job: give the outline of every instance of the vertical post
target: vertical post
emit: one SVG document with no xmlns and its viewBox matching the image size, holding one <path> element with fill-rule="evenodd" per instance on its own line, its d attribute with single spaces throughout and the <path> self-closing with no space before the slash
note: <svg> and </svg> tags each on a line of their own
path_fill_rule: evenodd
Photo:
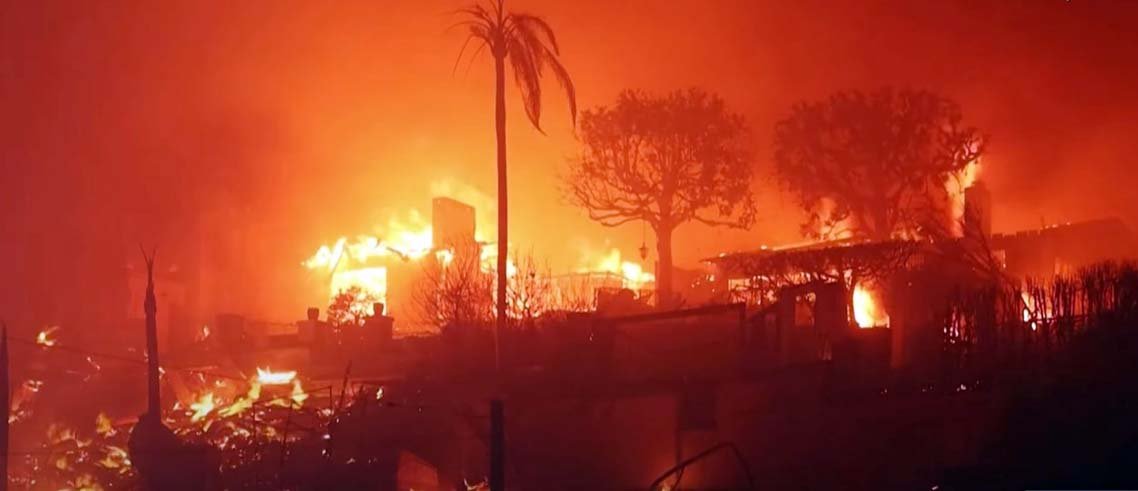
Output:
<svg viewBox="0 0 1138 491">
<path fill-rule="evenodd" d="M 144 259 L 146 263 L 148 279 L 144 307 L 146 319 L 146 330 L 148 377 L 148 413 L 161 422 L 160 386 L 159 379 L 160 372 L 159 367 L 156 321 L 156 301 L 153 278 L 154 252 L 147 256 L 143 250 Z"/>
<path fill-rule="evenodd" d="M 8 487 L 9 434 L 10 396 L 10 380 L 7 332 L 6 325 L 0 325 L 0 403 L 3 407 L 2 422 L 0 422 L 0 491 L 7 491 Z"/>
<path fill-rule="evenodd" d="M 499 399 L 493 399 L 490 403 L 491 435 L 490 478 L 490 491 L 505 491 L 505 435 L 503 402 Z"/>
</svg>

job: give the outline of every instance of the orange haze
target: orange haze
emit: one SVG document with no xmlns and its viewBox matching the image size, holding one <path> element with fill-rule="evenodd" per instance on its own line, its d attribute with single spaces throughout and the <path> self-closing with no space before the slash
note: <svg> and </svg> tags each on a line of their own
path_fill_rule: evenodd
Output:
<svg viewBox="0 0 1138 491">
<path fill-rule="evenodd" d="M 239 311 L 283 321 L 301 317 L 303 307 L 324 295 L 300 265 L 318 246 L 344 235 L 367 233 L 393 215 L 430 208 L 431 183 L 451 179 L 493 197 L 492 80 L 487 59 L 451 73 L 463 36 L 446 29 L 463 0 L 362 1 L 5 2 L 0 11 L 0 104 L 3 108 L 0 239 L 0 317 L 66 325 L 78 315 L 113 319 L 126 303 L 124 267 L 137 259 L 137 244 L 159 245 L 159 262 L 186 271 L 205 264 L 215 271 L 208 285 L 225 285 L 226 295 L 191 290 L 187 295 L 213 298 L 209 311 Z M 967 119 L 993 136 L 983 175 L 995 197 L 995 230 L 1107 215 L 1138 219 L 1128 188 L 1138 185 L 1132 164 L 1138 145 L 1134 132 L 1138 104 L 1136 3 L 1050 0 L 991 2 L 675 0 L 589 1 L 510 0 L 511 8 L 539 13 L 554 25 L 584 108 L 607 103 L 624 87 L 660 91 L 697 84 L 718 92 L 750 121 L 754 137 L 761 219 L 750 232 L 680 228 L 675 249 L 680 267 L 720 251 L 795 240 L 799 215 L 770 180 L 770 129 L 797 99 L 822 97 L 833 90 L 889 84 L 933 89 L 961 101 Z M 634 257 L 643 237 L 640 225 L 604 230 L 558 199 L 557 176 L 576 149 L 566 107 L 550 88 L 544 113 L 545 137 L 528 127 L 516 97 L 508 101 L 512 244 L 548 258 L 555 272 L 577 268 L 582 251 L 618 249 Z"/>
</svg>

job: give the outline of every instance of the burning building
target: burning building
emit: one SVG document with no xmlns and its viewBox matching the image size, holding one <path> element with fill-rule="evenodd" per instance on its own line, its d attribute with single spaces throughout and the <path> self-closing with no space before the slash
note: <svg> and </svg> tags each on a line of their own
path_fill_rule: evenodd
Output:
<svg viewBox="0 0 1138 491">
<path fill-rule="evenodd" d="M 396 332 L 402 335 L 431 332 L 437 325 L 436 320 L 422 318 L 433 314 L 423 312 L 422 299 L 413 298 L 423 279 L 441 289 L 447 269 L 452 280 L 459 269 L 470 269 L 470 275 L 492 283 L 497 253 L 493 243 L 482 240 L 477 221 L 478 210 L 468 204 L 449 197 L 435 197 L 432 201 L 432 210 L 429 221 L 416 212 L 409 213 L 407 220 L 390 220 L 380 235 L 362 235 L 353 240 L 343 237 L 331 244 L 322 246 L 302 264 L 310 271 L 322 277 L 330 303 L 347 292 L 363 316 L 372 315 L 372 304 L 386 304 L 386 314 L 396 317 Z M 570 273 L 553 275 L 539 269 L 536 264 L 516 265 L 521 258 L 511 257 L 507 262 L 507 277 L 517 284 L 510 287 L 522 296 L 541 294 L 544 310 L 591 311 L 618 291 L 631 291 L 634 297 L 648 299 L 655 283 L 655 275 L 645 270 L 639 263 L 623 258 L 617 248 L 590 256 L 583 266 Z M 526 279 L 515 279 L 519 269 L 524 267 Z M 510 298 L 512 304 L 525 303 L 522 298 Z M 516 305 L 511 311 L 529 309 Z M 527 315 L 515 312 L 515 316 Z"/>
<path fill-rule="evenodd" d="M 787 247 L 763 247 L 756 251 L 722 254 L 704 261 L 711 266 L 716 289 L 728 300 L 745 302 L 759 309 L 753 324 L 757 337 L 765 341 L 766 349 L 777 351 L 782 362 L 789 363 L 832 358 L 833 348 L 851 336 L 879 336 L 857 331 L 887 330 L 888 339 L 875 341 L 894 367 L 909 366 L 924 358 L 938 338 L 935 327 L 945 312 L 945 300 L 964 285 L 1003 284 L 1017 289 L 1032 279 L 1071 273 L 1099 262 L 1136 257 L 1138 246 L 1128 228 L 1116 218 L 1044 226 L 1039 229 L 991 234 L 991 197 L 984 183 L 978 180 L 962 192 L 960 225 L 949 234 L 935 237 L 904 237 L 881 241 L 848 238 Z M 1024 310 L 1032 310 L 1030 297 L 1024 294 Z"/>
</svg>

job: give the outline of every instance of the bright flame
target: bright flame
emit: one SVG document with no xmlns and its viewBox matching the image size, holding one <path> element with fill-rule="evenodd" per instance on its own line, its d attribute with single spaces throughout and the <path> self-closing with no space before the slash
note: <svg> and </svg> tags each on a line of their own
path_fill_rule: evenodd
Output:
<svg viewBox="0 0 1138 491">
<path fill-rule="evenodd" d="M 54 333 L 59 330 L 59 326 L 52 326 L 40 331 L 37 335 L 36 340 L 36 344 L 46 347 L 50 347 L 55 346 L 56 340 L 53 336 Z"/>
<path fill-rule="evenodd" d="M 441 249 L 436 252 L 436 258 L 442 267 L 447 267 L 452 264 L 455 256 L 454 251 L 450 249 Z"/>
<path fill-rule="evenodd" d="M 579 270 L 583 272 L 605 272 L 617 275 L 621 277 L 623 287 L 635 290 L 645 288 L 656 279 L 652 273 L 645 272 L 640 264 L 634 262 L 623 260 L 619 249 L 613 248 L 608 254 L 595 259 L 586 267 Z"/>
<path fill-rule="evenodd" d="M 216 405 L 214 393 L 210 392 L 199 397 L 198 401 L 191 403 L 189 407 L 193 412 L 191 419 L 192 422 L 197 422 L 203 419 L 215 409 Z"/>
<path fill-rule="evenodd" d="M 324 269 L 330 272 L 339 270 L 346 262 L 365 263 L 373 257 L 394 257 L 417 260 L 423 257 L 431 251 L 433 246 L 431 225 L 423 219 L 419 212 L 412 210 L 410 214 L 412 224 L 394 218 L 389 221 L 382 236 L 362 235 L 350 242 L 346 237 L 341 237 L 332 245 L 322 245 L 315 254 L 302 264 L 310 269 Z"/>
<path fill-rule="evenodd" d="M 333 274 L 331 281 L 331 295 L 330 300 L 340 293 L 355 287 L 361 291 L 356 300 L 370 315 L 373 302 L 386 302 L 387 294 L 387 271 L 385 267 L 368 267 L 364 268 L 338 271 Z"/>
<path fill-rule="evenodd" d="M 264 385 L 284 385 L 288 384 L 294 380 L 297 374 L 296 370 L 275 372 L 268 368 L 264 369 L 257 367 L 257 381 Z"/>
<path fill-rule="evenodd" d="M 1032 331 L 1037 330 L 1041 321 L 1053 319 L 1053 314 L 1050 307 L 1044 302 L 1043 306 L 1037 305 L 1035 298 L 1026 290 L 1022 290 L 1021 295 L 1024 305 L 1022 312 L 1022 319 L 1024 323 L 1028 324 Z"/>
<path fill-rule="evenodd" d="M 482 244 L 480 252 L 480 269 L 485 273 L 494 273 L 497 268 L 497 256 L 498 258 L 497 244 L 489 243 L 491 244 Z M 516 276 L 518 271 L 517 266 L 512 258 L 507 257 L 506 264 L 506 274 L 507 278 L 512 278 Z"/>
<path fill-rule="evenodd" d="M 108 469 L 124 469 L 132 465 L 127 452 L 123 448 L 111 445 L 105 447 L 107 452 L 106 456 L 95 464 Z"/>
<path fill-rule="evenodd" d="M 239 414 L 252 407 L 255 402 L 260 398 L 261 388 L 261 383 L 254 378 L 250 383 L 250 388 L 246 395 L 239 399 L 229 406 L 220 410 L 219 415 L 223 417 L 228 417 L 234 415 Z"/>
<path fill-rule="evenodd" d="M 882 307 L 879 305 L 872 292 L 860 282 L 854 288 L 852 300 L 854 317 L 857 324 L 862 329 L 880 326 L 885 326 L 889 324 L 889 317 Z"/>
<path fill-rule="evenodd" d="M 413 209 L 406 220 L 391 218 L 380 235 L 362 235 L 353 240 L 341 236 L 334 244 L 320 246 L 315 254 L 302 263 L 308 270 L 323 271 L 330 274 L 329 302 L 341 292 L 353 287 L 359 288 L 372 301 L 387 303 L 387 268 L 383 266 L 368 266 L 368 262 L 374 258 L 387 258 L 391 260 L 420 260 L 433 250 L 431 224 Z M 370 300 L 365 307 L 370 312 Z"/>
<path fill-rule="evenodd" d="M 61 491 L 103 491 L 104 489 L 96 480 L 94 477 L 89 474 L 81 474 L 73 480 L 68 482 L 69 487 Z"/>
<path fill-rule="evenodd" d="M 59 424 L 53 423 L 48 426 L 47 433 L 48 441 L 54 444 L 58 444 L 67 441 L 75 441 L 79 447 L 83 447 L 90 443 L 89 441 L 81 440 L 77 439 L 77 432 L 72 428 L 61 425 Z"/>
<path fill-rule="evenodd" d="M 96 418 L 96 433 L 101 436 L 108 437 L 115 435 L 117 433 L 113 426 L 113 423 L 109 416 L 102 412 L 100 412 Z"/>
<path fill-rule="evenodd" d="M 290 397 L 293 403 L 295 403 L 298 407 L 303 405 L 303 403 L 307 400 L 309 396 L 304 390 L 299 380 L 293 380 L 293 384 L 292 391 Z"/>
<path fill-rule="evenodd" d="M 969 163 L 961 170 L 951 174 L 945 181 L 945 188 L 950 202 L 953 233 L 958 236 L 963 235 L 964 230 L 961 221 L 965 213 L 965 191 L 978 180 L 982 169 L 981 161 L 978 159 Z"/>
</svg>

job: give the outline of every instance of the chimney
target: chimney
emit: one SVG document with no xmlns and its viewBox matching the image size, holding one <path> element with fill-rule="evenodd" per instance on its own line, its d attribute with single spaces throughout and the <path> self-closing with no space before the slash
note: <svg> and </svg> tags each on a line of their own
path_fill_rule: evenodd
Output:
<svg viewBox="0 0 1138 491">
<path fill-rule="evenodd" d="M 442 197 L 435 197 L 432 203 L 432 232 L 433 246 L 437 248 L 452 247 L 458 245 L 465 245 L 474 243 L 475 231 L 475 210 L 471 206 L 453 199 Z"/>
<path fill-rule="evenodd" d="M 983 180 L 978 180 L 965 190 L 965 201 L 963 222 L 964 234 L 967 238 L 981 233 L 983 237 L 991 237 L 991 194 Z"/>
</svg>

